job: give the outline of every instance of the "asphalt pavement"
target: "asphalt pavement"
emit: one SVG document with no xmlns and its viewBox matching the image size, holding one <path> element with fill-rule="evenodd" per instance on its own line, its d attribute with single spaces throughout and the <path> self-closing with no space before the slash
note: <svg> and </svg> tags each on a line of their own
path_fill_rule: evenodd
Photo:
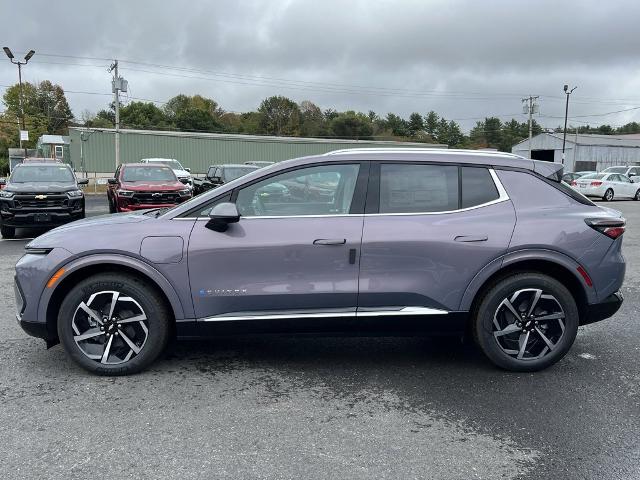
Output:
<svg viewBox="0 0 640 480">
<path fill-rule="evenodd" d="M 0 470 L 3 478 L 252 478 L 613 479 L 636 479 L 640 477 L 640 345 L 638 334 L 640 299 L 640 202 L 622 201 L 606 205 L 622 211 L 629 222 L 623 246 L 628 265 L 623 308 L 610 320 L 580 328 L 576 342 L 566 358 L 550 369 L 530 375 L 498 371 L 472 346 L 455 339 L 368 338 L 233 337 L 205 342 L 178 343 L 145 373 L 125 378 L 94 377 L 74 365 L 59 346 L 46 350 L 42 341 L 27 336 L 15 322 L 12 283 L 13 267 L 32 231 L 17 232 L 25 238 L 0 242 Z M 105 196 L 89 196 L 87 215 L 108 213 Z"/>
</svg>

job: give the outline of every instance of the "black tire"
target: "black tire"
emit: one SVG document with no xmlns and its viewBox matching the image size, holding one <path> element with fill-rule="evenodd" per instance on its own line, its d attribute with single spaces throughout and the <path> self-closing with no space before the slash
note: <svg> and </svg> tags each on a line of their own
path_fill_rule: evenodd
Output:
<svg viewBox="0 0 640 480">
<path fill-rule="evenodd" d="M 171 315 L 160 294 L 144 281 L 134 276 L 126 274 L 105 273 L 92 276 L 78 283 L 65 297 L 59 311 L 57 328 L 60 341 L 70 357 L 84 369 L 95 374 L 116 376 L 137 373 L 149 366 L 164 350 L 169 338 Z M 91 317 L 79 308 L 83 301 L 87 306 L 92 295 L 97 294 L 95 298 L 100 299 L 105 295 L 110 295 L 114 291 L 119 292 L 124 299 L 114 311 L 114 317 L 127 309 L 135 310 L 139 307 L 146 318 L 144 322 L 140 321 L 128 323 L 108 322 L 103 315 L 101 325 L 94 321 L 91 326 Z M 96 332 L 105 328 L 113 333 L 96 333 L 94 339 L 82 341 L 82 347 L 73 337 L 92 331 Z M 89 306 L 98 315 L 108 313 L 110 302 L 100 309 L 99 300 Z M 93 328 L 74 332 L 74 325 L 81 322 Z M 133 341 L 140 351 L 136 353 L 124 341 L 125 332 L 129 341 Z M 85 352 L 89 349 L 103 358 L 92 359 Z M 139 314 L 134 311 L 131 315 L 125 315 L 121 321 Z M 144 335 L 144 340 L 138 337 L 136 331 Z M 124 354 L 131 349 L 130 359 Z M 111 337 L 110 350 L 106 348 Z M 106 363 L 102 362 L 106 351 Z M 146 330 L 142 327 L 142 323 L 146 324 Z"/>
<path fill-rule="evenodd" d="M 606 190 L 604 195 L 603 198 L 604 201 L 612 201 L 614 198 L 614 191 L 610 188 Z"/>
<path fill-rule="evenodd" d="M 2 238 L 9 239 L 13 239 L 15 236 L 15 227 L 11 227 L 3 225 L 1 226 L 0 227 L 0 233 L 2 237 Z"/>
<path fill-rule="evenodd" d="M 640 201 L 640 189 L 638 189 L 634 197 L 633 196 L 633 200 L 638 201 Z"/>
<path fill-rule="evenodd" d="M 512 275 L 497 282 L 485 292 L 476 309 L 472 327 L 474 339 L 484 354 L 497 366 L 507 370 L 525 372 L 539 371 L 553 365 L 565 356 L 575 340 L 579 323 L 579 314 L 575 300 L 567 288 L 555 279 L 537 272 L 526 272 Z M 535 317 L 520 318 L 505 326 L 515 329 L 511 334 L 500 336 L 495 334 L 507 330 L 500 325 L 503 330 L 499 330 L 494 322 L 505 319 L 511 314 L 504 304 L 506 300 L 518 301 L 520 295 L 525 296 L 532 292 L 529 298 L 533 299 L 535 290 L 541 290 L 544 296 L 542 302 L 538 300 L 536 312 L 547 303 L 557 304 L 564 317 L 560 319 L 540 321 L 540 328 L 537 321 L 533 322 L 526 319 Z M 520 358 L 510 348 L 521 348 L 523 342 L 525 347 L 524 357 Z M 525 297 L 523 302 L 513 305 L 519 313 L 524 303 L 525 315 L 528 308 Z M 506 353 L 504 345 L 510 341 L 514 347 L 506 348 L 513 353 Z M 542 335 L 553 344 L 553 348 L 547 347 Z M 552 337 L 553 330 L 546 330 L 549 326 L 557 331 L 558 338 Z M 537 317 L 541 319 L 550 314 L 544 311 Z M 537 359 L 534 353 L 543 354 Z M 525 329 L 533 329 L 527 335 Z M 533 353 L 526 350 L 529 345 Z M 522 292 L 516 299 L 516 292 Z M 547 298 L 554 297 L 552 301 Z"/>
<path fill-rule="evenodd" d="M 116 209 L 115 205 L 110 196 L 108 196 L 109 212 L 110 213 L 116 213 Z"/>
</svg>

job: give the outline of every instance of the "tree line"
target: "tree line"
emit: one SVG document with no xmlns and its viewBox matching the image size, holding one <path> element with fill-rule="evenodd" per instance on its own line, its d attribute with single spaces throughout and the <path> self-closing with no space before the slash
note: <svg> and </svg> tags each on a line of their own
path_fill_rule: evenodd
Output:
<svg viewBox="0 0 640 480">
<path fill-rule="evenodd" d="M 411 113 L 407 119 L 392 112 L 382 116 L 371 110 L 366 113 L 350 110 L 341 112 L 334 109 L 323 109 L 309 100 L 298 103 L 284 96 L 271 96 L 263 100 L 256 110 L 242 113 L 226 111 L 213 99 L 200 95 L 191 96 L 179 94 L 160 106 L 153 102 L 133 101 L 120 108 L 121 128 L 290 136 L 345 139 L 375 139 L 444 144 L 451 148 L 493 148 L 503 151 L 511 151 L 512 146 L 528 137 L 528 124 L 514 119 L 504 121 L 496 117 L 487 117 L 477 122 L 467 135 L 457 122 L 446 118 L 433 111 Z M 113 103 L 94 114 L 85 110 L 79 120 L 74 117 L 62 87 L 46 80 L 38 83 L 23 83 L 23 96 L 26 127 L 31 139 L 24 145 L 32 149 L 41 134 L 67 134 L 69 126 L 83 126 L 97 128 L 114 128 L 115 112 Z M 7 148 L 18 146 L 18 121 L 20 117 L 19 88 L 17 84 L 6 89 L 3 96 L 4 110 L 0 115 L 0 158 L 7 156 Z M 640 124 L 633 122 L 617 129 L 606 124 L 598 127 L 578 126 L 578 133 L 593 133 L 608 134 L 640 132 Z M 542 133 L 542 127 L 534 120 L 532 134 Z"/>
</svg>

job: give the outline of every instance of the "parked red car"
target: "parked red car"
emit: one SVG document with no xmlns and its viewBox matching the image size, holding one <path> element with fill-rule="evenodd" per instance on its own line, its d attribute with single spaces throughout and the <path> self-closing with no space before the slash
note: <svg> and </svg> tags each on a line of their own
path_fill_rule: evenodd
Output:
<svg viewBox="0 0 640 480">
<path fill-rule="evenodd" d="M 118 167 L 113 178 L 108 178 L 108 195 L 109 209 L 111 213 L 146 209 L 172 207 L 192 197 L 191 190 L 179 181 L 172 169 L 166 166 L 158 164 L 143 164 L 125 164 Z"/>
</svg>

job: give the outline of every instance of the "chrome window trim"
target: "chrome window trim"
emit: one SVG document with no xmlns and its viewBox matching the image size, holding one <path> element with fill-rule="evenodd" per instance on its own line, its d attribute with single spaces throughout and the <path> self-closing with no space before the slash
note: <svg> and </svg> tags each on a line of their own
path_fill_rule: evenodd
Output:
<svg viewBox="0 0 640 480">
<path fill-rule="evenodd" d="M 452 210 L 433 212 L 409 212 L 387 213 L 353 214 L 333 214 L 311 215 L 292 215 L 270 216 L 241 216 L 240 219 L 270 219 L 293 218 L 321 218 L 344 217 L 363 217 L 399 216 L 436 215 L 448 214 L 471 211 L 475 209 L 482 208 L 511 200 L 498 176 L 493 168 L 488 168 L 490 174 L 498 191 L 499 197 L 492 201 L 470 207 Z M 187 220 L 208 221 L 209 217 L 189 217 L 175 218 L 171 220 Z"/>
<path fill-rule="evenodd" d="M 346 312 L 326 312 L 279 314 L 273 314 L 237 315 L 231 315 L 225 314 L 202 318 L 198 321 L 212 322 L 213 321 L 229 321 L 260 320 L 299 319 L 322 318 L 347 318 L 370 317 L 386 316 L 429 315 L 444 315 L 449 313 L 448 311 L 426 307 L 408 306 L 397 310 L 385 309 L 373 309 L 364 311 Z"/>
</svg>

